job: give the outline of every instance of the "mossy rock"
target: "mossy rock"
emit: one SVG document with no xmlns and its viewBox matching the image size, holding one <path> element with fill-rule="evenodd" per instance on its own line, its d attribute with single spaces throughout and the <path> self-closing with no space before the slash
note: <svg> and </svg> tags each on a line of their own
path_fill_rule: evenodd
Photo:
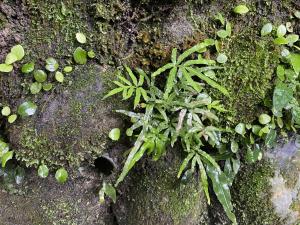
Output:
<svg viewBox="0 0 300 225">
<path fill-rule="evenodd" d="M 120 186 L 121 195 L 114 208 L 114 212 L 117 218 L 118 224 L 135 225 L 154 225 L 158 224 L 171 225 L 182 225 L 186 224 L 193 225 L 205 224 L 207 212 L 207 206 L 206 199 L 199 183 L 194 177 L 186 184 L 181 183 L 176 177 L 182 159 L 176 149 L 170 149 L 170 152 L 162 160 L 155 162 L 149 160 L 145 160 L 143 165 L 141 161 L 136 169 L 131 171 L 124 184 Z"/>
<path fill-rule="evenodd" d="M 118 115 L 113 113 L 113 109 L 117 109 L 119 101 L 115 98 L 105 101 L 101 100 L 106 91 L 104 82 L 114 76 L 113 70 L 109 71 L 102 67 L 93 64 L 84 66 L 76 67 L 74 71 L 71 75 L 66 75 L 65 85 L 55 84 L 55 88 L 51 93 L 41 94 L 41 97 L 36 99 L 38 107 L 37 113 L 31 118 L 22 119 L 9 127 L 9 137 L 12 148 L 15 149 L 16 158 L 26 163 L 26 165 L 36 165 L 44 163 L 50 166 L 61 166 L 66 165 L 79 166 L 81 162 L 85 160 L 92 161 L 93 159 L 109 149 L 111 141 L 108 140 L 108 134 L 111 129 L 122 125 L 121 119 Z"/>
<path fill-rule="evenodd" d="M 299 199 L 300 193 L 300 172 L 299 174 L 300 162 L 299 145 L 295 139 L 291 139 L 288 143 L 281 144 L 266 153 L 265 160 L 256 165 L 249 165 L 242 168 L 232 187 L 234 204 L 239 224 L 244 225 L 281 225 L 285 224 L 292 225 L 300 224 L 300 203 Z"/>
</svg>

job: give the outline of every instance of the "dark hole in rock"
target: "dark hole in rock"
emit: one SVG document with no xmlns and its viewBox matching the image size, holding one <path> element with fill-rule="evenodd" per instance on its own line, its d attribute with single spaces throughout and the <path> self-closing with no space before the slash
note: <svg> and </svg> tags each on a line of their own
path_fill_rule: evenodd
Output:
<svg viewBox="0 0 300 225">
<path fill-rule="evenodd" d="M 102 156 L 104 157 L 99 157 L 94 161 L 94 165 L 96 169 L 97 169 L 99 173 L 102 173 L 108 176 L 109 175 L 111 175 L 115 167 L 114 163 L 111 158 L 106 157 Z"/>
</svg>

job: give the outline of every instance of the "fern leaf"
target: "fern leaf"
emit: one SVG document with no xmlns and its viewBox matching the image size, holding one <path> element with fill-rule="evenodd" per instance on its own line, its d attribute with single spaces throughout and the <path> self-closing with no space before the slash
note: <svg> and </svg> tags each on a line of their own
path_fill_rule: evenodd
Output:
<svg viewBox="0 0 300 225">
<path fill-rule="evenodd" d="M 185 69 L 186 68 L 182 67 L 180 69 L 183 75 L 186 80 L 188 85 L 194 88 L 194 91 L 195 89 L 198 93 L 199 92 L 201 91 L 201 87 L 198 83 L 193 80 L 189 74 Z"/>
<path fill-rule="evenodd" d="M 137 161 L 138 157 L 136 155 L 137 153 L 140 149 L 143 143 L 144 136 L 144 132 L 142 129 L 142 131 L 139 135 L 135 143 L 133 148 L 131 149 L 129 154 L 127 158 L 124 166 L 122 171 L 115 184 L 115 187 L 117 187 L 119 183 L 123 181 L 125 177 Z M 146 150 L 144 147 L 143 151 L 145 152 Z M 140 156 L 142 154 L 139 154 L 139 155 Z M 139 152 L 141 153 L 143 152 Z"/>
<path fill-rule="evenodd" d="M 233 223 L 235 225 L 237 224 L 236 218 L 233 212 L 233 206 L 231 202 L 231 196 L 229 187 L 226 176 L 223 172 L 219 171 L 213 166 L 209 164 L 206 165 L 206 170 L 207 174 L 211 180 L 213 185 L 213 189 L 219 201 L 222 205 L 226 214 L 228 217 Z"/>
<path fill-rule="evenodd" d="M 184 170 L 187 166 L 189 162 L 195 155 L 194 153 L 189 153 L 185 159 L 183 161 L 180 167 L 179 171 L 177 175 L 177 179 L 178 177 L 179 179 L 182 174 Z"/>
<path fill-rule="evenodd" d="M 213 157 L 204 151 L 200 149 L 197 150 L 197 151 L 202 157 L 203 158 L 212 165 L 219 171 L 221 171 L 220 167 L 217 162 L 216 162 L 214 158 L 211 158 Z"/>
<path fill-rule="evenodd" d="M 135 90 L 135 88 L 134 87 L 130 87 L 127 91 L 127 93 L 126 93 L 124 98 L 123 96 L 123 100 L 126 100 L 130 98 L 130 96 L 131 98 Z"/>
<path fill-rule="evenodd" d="M 136 77 L 133 73 L 131 69 L 127 66 L 125 66 L 125 68 L 132 81 L 135 86 L 138 86 L 138 82 Z"/>
<path fill-rule="evenodd" d="M 143 97 L 146 102 L 150 99 L 149 98 L 146 91 L 142 88 L 140 88 L 141 93 Z"/>
<path fill-rule="evenodd" d="M 159 75 L 167 70 L 168 70 L 174 67 L 174 64 L 173 63 L 169 63 L 165 65 L 154 72 L 152 73 L 151 77 L 155 77 Z"/>
<path fill-rule="evenodd" d="M 134 101 L 134 110 L 136 108 L 140 101 L 141 95 L 141 88 L 137 88 L 136 91 L 136 93 Z"/>
<path fill-rule="evenodd" d="M 171 60 L 174 65 L 176 64 L 177 58 L 177 48 L 173 48 L 171 56 Z"/>
<path fill-rule="evenodd" d="M 197 76 L 202 80 L 203 80 L 208 84 L 214 88 L 218 89 L 220 92 L 227 96 L 229 96 L 229 92 L 226 89 L 226 88 L 220 85 L 216 82 L 206 76 L 194 69 L 190 67 L 188 67 L 187 70 L 192 74 Z"/>
<path fill-rule="evenodd" d="M 216 62 L 213 60 L 209 60 L 201 58 L 200 58 L 196 60 L 190 60 L 186 61 L 183 65 L 185 67 L 193 65 L 214 65 Z"/>
<path fill-rule="evenodd" d="M 122 87 L 118 87 L 120 88 L 116 88 L 112 90 L 106 95 L 103 97 L 103 100 L 111 96 L 123 91 L 124 88 Z"/>
<path fill-rule="evenodd" d="M 177 65 L 181 64 L 185 58 L 186 58 L 192 54 L 208 46 L 208 44 L 206 43 L 202 43 L 204 42 L 200 43 L 187 50 L 180 55 L 177 60 Z"/>
<path fill-rule="evenodd" d="M 122 76 L 118 76 L 118 80 L 119 79 L 125 83 L 126 84 L 130 86 L 132 86 L 132 83 L 128 80 Z"/>
<path fill-rule="evenodd" d="M 177 67 L 173 67 L 170 72 L 168 77 L 166 85 L 166 89 L 163 97 L 165 99 L 167 99 L 175 84 L 176 80 L 177 71 Z"/>
<path fill-rule="evenodd" d="M 196 157 L 198 165 L 199 165 L 200 174 L 201 178 L 201 183 L 204 190 L 204 192 L 206 196 L 208 204 L 210 205 L 210 197 L 208 187 L 208 180 L 205 168 L 203 164 L 199 155 L 196 156 Z"/>
</svg>

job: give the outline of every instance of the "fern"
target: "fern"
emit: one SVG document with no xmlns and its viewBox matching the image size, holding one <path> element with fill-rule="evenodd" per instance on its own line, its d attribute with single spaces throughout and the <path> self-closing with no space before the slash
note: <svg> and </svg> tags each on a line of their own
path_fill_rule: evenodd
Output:
<svg viewBox="0 0 300 225">
<path fill-rule="evenodd" d="M 215 61 L 210 59 L 203 59 L 202 54 L 209 46 L 214 45 L 215 41 L 208 39 L 178 55 L 177 49 L 173 49 L 171 57 L 171 62 L 163 66 L 151 74 L 150 79 L 145 72 L 139 69 L 137 71 L 139 78 L 133 73 L 131 69 L 125 66 L 129 79 L 123 76 L 119 76 L 119 80 L 114 82 L 118 87 L 109 92 L 105 97 L 106 98 L 113 95 L 122 93 L 123 99 L 127 99 L 133 97 L 134 109 L 144 99 L 146 107 L 139 112 L 133 112 L 122 110 L 116 111 L 130 117 L 133 124 L 125 133 L 129 136 L 135 136 L 136 138 L 127 158 L 121 174 L 115 184 L 115 188 L 119 185 L 137 162 L 146 154 L 151 156 L 155 161 L 162 157 L 165 153 L 168 145 L 174 146 L 176 143 L 180 143 L 187 156 L 183 161 L 179 169 L 177 177 L 180 178 L 192 173 L 199 169 L 201 183 L 208 202 L 210 205 L 209 186 L 208 178 L 212 181 L 213 187 L 219 200 L 223 206 L 226 213 L 231 220 L 235 223 L 235 219 L 232 209 L 231 199 L 229 189 L 225 188 L 232 184 L 225 181 L 231 181 L 235 174 L 229 165 L 227 168 L 226 173 L 222 171 L 216 159 L 221 156 L 212 154 L 205 149 L 209 145 L 214 148 L 221 146 L 221 136 L 224 129 L 217 127 L 219 119 L 217 114 L 226 111 L 218 100 L 212 101 L 212 99 L 205 91 L 205 84 L 209 85 L 222 93 L 226 96 L 229 96 L 229 92 L 214 80 L 204 74 L 204 72 L 222 68 L 217 66 Z M 159 88 L 155 85 L 156 79 L 163 75 L 168 76 L 163 88 Z M 224 179 L 227 175 L 230 179 Z"/>
</svg>

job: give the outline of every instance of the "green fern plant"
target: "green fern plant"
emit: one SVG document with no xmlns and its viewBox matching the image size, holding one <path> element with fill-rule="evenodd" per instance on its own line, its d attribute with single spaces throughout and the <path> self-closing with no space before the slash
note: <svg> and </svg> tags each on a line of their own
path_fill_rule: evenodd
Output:
<svg viewBox="0 0 300 225">
<path fill-rule="evenodd" d="M 213 60 L 204 58 L 202 53 L 206 52 L 208 48 L 214 45 L 215 41 L 208 39 L 178 55 L 177 49 L 173 49 L 171 58 L 171 62 L 163 66 L 154 72 L 148 77 L 144 71 L 138 68 L 139 81 L 129 68 L 125 67 L 131 81 L 122 76 L 117 76 L 121 82 L 113 81 L 118 87 L 107 94 L 105 98 L 122 92 L 123 99 L 129 99 L 135 92 L 134 103 L 134 110 L 141 101 L 145 107 L 141 108 L 138 112 L 134 112 L 122 110 L 116 111 L 130 117 L 133 125 L 125 131 L 127 135 L 136 137 L 133 147 L 131 148 L 122 171 L 116 182 L 115 187 L 119 185 L 137 162 L 146 154 L 152 156 L 153 160 L 158 160 L 166 151 L 168 146 L 172 147 L 177 143 L 181 143 L 183 151 L 186 151 L 186 157 L 179 169 L 178 178 L 184 177 L 188 174 L 194 174 L 199 168 L 201 183 L 209 204 L 210 204 L 209 187 L 209 179 L 211 180 L 213 189 L 220 202 L 223 206 L 228 217 L 233 223 L 237 223 L 233 210 L 229 188 L 232 182 L 232 178 L 236 173 L 236 164 L 230 163 L 231 158 L 227 164 L 227 169 L 223 171 L 218 163 L 218 157 L 207 149 L 215 148 L 217 152 L 224 143 L 222 143 L 222 134 L 227 130 L 218 127 L 219 118 L 218 114 L 226 111 L 219 101 L 213 101 L 205 90 L 207 85 L 221 92 L 226 96 L 229 96 L 229 92 L 215 80 L 207 76 L 205 72 L 222 68 Z M 165 79 L 161 79 L 158 86 L 158 78 L 166 75 Z M 164 87 L 161 87 L 161 80 L 166 80 Z M 138 96 L 143 95 L 143 100 Z"/>
</svg>

